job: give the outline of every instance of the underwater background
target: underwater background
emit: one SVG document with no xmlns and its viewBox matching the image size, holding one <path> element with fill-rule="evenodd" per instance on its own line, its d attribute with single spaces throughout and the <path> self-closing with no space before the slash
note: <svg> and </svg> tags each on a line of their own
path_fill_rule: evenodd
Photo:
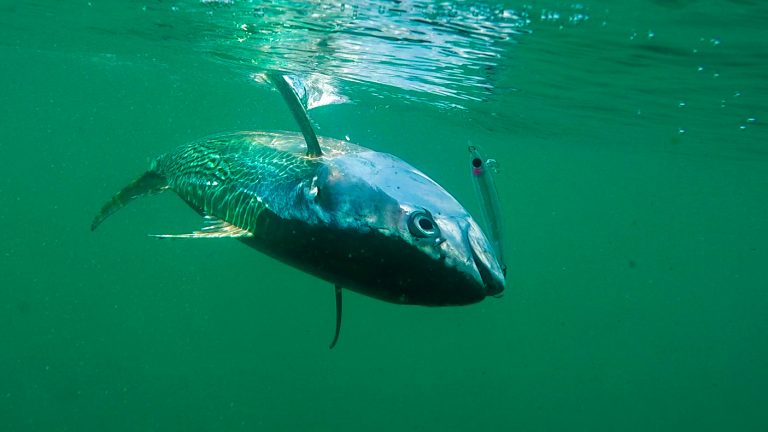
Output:
<svg viewBox="0 0 768 432">
<path fill-rule="evenodd" d="M 0 2 L 0 197 L 0 431 L 347 431 L 768 430 L 768 111 L 768 3 L 756 0 L 655 0 L 559 2 L 145 0 Z M 342 336 L 335 350 L 328 350 L 334 323 L 333 287 L 231 240 L 155 240 L 146 234 L 187 232 L 200 228 L 200 217 L 172 193 L 136 201 L 92 234 L 88 225 L 104 201 L 147 168 L 153 158 L 181 144 L 220 131 L 297 129 L 279 94 L 257 78 L 266 71 L 311 75 L 339 97 L 309 112 L 320 134 L 400 156 L 435 179 L 478 216 L 480 211 L 468 170 L 470 143 L 498 162 L 496 179 L 505 216 L 508 275 L 504 297 L 461 308 L 402 307 L 346 292 Z"/>
</svg>

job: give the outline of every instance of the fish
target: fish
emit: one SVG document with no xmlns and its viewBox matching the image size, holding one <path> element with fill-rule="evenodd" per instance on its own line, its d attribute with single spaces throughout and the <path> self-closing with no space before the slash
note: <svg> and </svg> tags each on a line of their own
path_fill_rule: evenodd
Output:
<svg viewBox="0 0 768 432">
<path fill-rule="evenodd" d="M 336 297 L 336 327 L 331 349 L 337 344 L 341 324 L 342 288 L 380 300 L 403 305 L 456 306 L 476 303 L 488 296 L 497 296 L 505 289 L 505 277 L 492 244 L 465 208 L 446 190 L 425 174 L 392 154 L 375 151 L 347 141 L 287 131 L 240 131 L 209 136 L 180 146 L 152 160 L 149 169 L 107 201 L 92 221 L 91 230 L 95 230 L 110 216 L 137 198 L 172 191 L 203 217 L 202 228 L 190 233 L 153 235 L 159 238 L 235 238 L 262 253 L 333 284 Z M 273 79 L 304 132 L 311 126 L 295 97 L 281 83 L 288 82 L 279 77 Z"/>
</svg>

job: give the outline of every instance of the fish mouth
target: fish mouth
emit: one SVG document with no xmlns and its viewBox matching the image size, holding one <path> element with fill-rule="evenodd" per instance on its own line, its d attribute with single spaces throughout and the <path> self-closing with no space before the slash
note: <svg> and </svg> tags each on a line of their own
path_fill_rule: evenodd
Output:
<svg viewBox="0 0 768 432">
<path fill-rule="evenodd" d="M 482 234 L 478 236 L 471 228 L 465 231 L 466 243 L 471 252 L 472 258 L 476 269 L 479 274 L 482 281 L 486 296 L 500 297 L 504 291 L 505 285 L 505 270 L 498 262 L 487 241 Z M 487 247 L 481 247 L 484 243 Z"/>
<path fill-rule="evenodd" d="M 486 292 L 486 296 L 500 297 L 504 290 L 504 280 L 495 277 L 491 270 L 481 259 L 475 251 L 474 248 L 470 248 L 471 250 L 474 263 L 483 283 Z"/>
</svg>

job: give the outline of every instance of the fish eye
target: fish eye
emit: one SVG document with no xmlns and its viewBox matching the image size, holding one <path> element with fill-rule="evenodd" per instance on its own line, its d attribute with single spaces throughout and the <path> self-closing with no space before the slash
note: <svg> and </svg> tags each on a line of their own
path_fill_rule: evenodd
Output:
<svg viewBox="0 0 768 432">
<path fill-rule="evenodd" d="M 482 165 L 482 160 L 479 158 L 474 158 L 472 161 L 472 166 L 475 168 L 480 168 Z"/>
<path fill-rule="evenodd" d="M 410 216 L 408 222 L 408 228 L 412 235 L 423 238 L 436 237 L 439 235 L 439 228 L 428 212 L 424 211 L 415 211 Z"/>
</svg>

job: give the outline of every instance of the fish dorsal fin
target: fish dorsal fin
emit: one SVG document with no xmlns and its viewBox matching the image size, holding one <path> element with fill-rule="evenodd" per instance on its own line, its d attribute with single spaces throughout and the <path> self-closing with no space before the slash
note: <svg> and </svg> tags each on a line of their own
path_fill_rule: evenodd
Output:
<svg viewBox="0 0 768 432">
<path fill-rule="evenodd" d="M 204 225 L 202 229 L 191 233 L 179 234 L 152 234 L 151 237 L 160 238 L 235 238 L 252 237 L 253 235 L 250 231 L 236 226 L 230 223 L 217 218 L 213 216 L 206 215 L 204 218 Z"/>
<path fill-rule="evenodd" d="M 336 315 L 336 323 L 334 337 L 328 349 L 333 349 L 338 341 L 339 336 L 341 327 L 342 317 L 342 289 L 340 285 L 335 285 L 334 289 L 335 293 Z"/>
<path fill-rule="evenodd" d="M 322 152 L 316 135 L 312 126 L 305 108 L 294 88 L 289 77 L 278 73 L 268 73 L 268 76 L 279 92 L 288 106 L 302 133 L 307 145 L 307 157 L 322 157 Z"/>
</svg>

